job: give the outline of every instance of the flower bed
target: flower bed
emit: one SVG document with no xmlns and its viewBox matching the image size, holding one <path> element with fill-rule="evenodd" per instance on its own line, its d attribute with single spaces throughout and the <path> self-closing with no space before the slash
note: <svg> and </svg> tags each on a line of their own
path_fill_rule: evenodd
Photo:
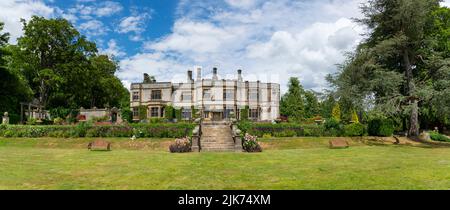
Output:
<svg viewBox="0 0 450 210">
<path fill-rule="evenodd" d="M 247 152 L 253 153 L 254 152 L 262 152 L 262 148 L 261 147 L 257 141 L 257 136 L 253 136 L 247 133 L 246 133 L 244 137 L 243 138 L 243 149 Z"/>
<path fill-rule="evenodd" d="M 191 146 L 191 140 L 187 137 L 183 138 L 180 138 L 175 140 L 175 142 L 170 145 L 169 150 L 172 153 L 185 153 L 190 152 L 192 151 Z"/>
</svg>

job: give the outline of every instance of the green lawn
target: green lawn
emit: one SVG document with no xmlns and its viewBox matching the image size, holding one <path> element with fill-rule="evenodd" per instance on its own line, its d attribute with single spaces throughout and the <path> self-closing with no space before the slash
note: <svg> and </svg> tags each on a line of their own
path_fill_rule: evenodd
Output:
<svg viewBox="0 0 450 210">
<path fill-rule="evenodd" d="M 141 140 L 132 142 L 127 139 L 107 139 L 113 142 L 113 152 L 91 152 L 85 149 L 86 144 L 93 139 L 0 139 L 0 189 L 450 189 L 450 148 L 435 148 L 385 145 L 371 146 L 356 142 L 351 142 L 352 148 L 333 150 L 327 148 L 328 138 L 287 138 L 285 139 L 267 139 L 262 141 L 266 150 L 259 154 L 233 153 L 205 153 L 171 154 L 167 152 L 168 139 Z"/>
</svg>

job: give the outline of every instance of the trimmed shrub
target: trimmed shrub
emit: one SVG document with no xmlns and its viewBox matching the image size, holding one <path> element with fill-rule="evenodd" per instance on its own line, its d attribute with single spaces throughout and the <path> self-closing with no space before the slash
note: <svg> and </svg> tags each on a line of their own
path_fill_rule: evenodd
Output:
<svg viewBox="0 0 450 210">
<path fill-rule="evenodd" d="M 450 138 L 437 132 L 430 132 L 429 135 L 430 133 L 430 138 L 435 141 L 446 142 L 450 142 Z"/>
<path fill-rule="evenodd" d="M 240 120 L 243 121 L 247 121 L 249 116 L 249 106 L 245 106 L 245 108 L 240 110 Z"/>
<path fill-rule="evenodd" d="M 343 126 L 340 122 L 334 118 L 330 118 L 326 120 L 324 124 L 325 131 L 324 136 L 329 136 L 336 137 L 341 136 L 345 134 Z"/>
<path fill-rule="evenodd" d="M 164 114 L 166 119 L 170 121 L 172 121 L 174 117 L 174 110 L 173 106 L 166 106 L 164 112 L 165 110 L 165 114 Z"/>
<path fill-rule="evenodd" d="M 363 136 L 365 133 L 365 126 L 363 124 L 359 123 L 351 123 L 353 124 L 346 125 L 344 128 L 345 137 L 346 136 L 352 137 L 357 136 Z"/>
<path fill-rule="evenodd" d="M 370 120 L 368 126 L 368 134 L 371 136 L 378 136 L 385 137 L 392 136 L 394 132 L 394 125 L 392 120 L 388 119 L 372 119 L 374 120 Z"/>
<path fill-rule="evenodd" d="M 325 130 L 323 126 L 314 124 L 304 125 L 292 123 L 281 123 L 277 124 L 267 123 L 254 123 L 246 121 L 242 121 L 238 124 L 238 128 L 244 133 L 249 133 L 250 135 L 254 135 L 259 137 L 263 137 L 265 135 L 270 135 L 273 137 L 289 137 L 314 136 L 319 137 L 325 135 Z"/>
<path fill-rule="evenodd" d="M 123 120 L 129 123 L 132 123 L 133 121 L 133 114 L 131 110 L 132 109 L 126 108 L 125 108 L 121 110 L 121 116 Z"/>
<path fill-rule="evenodd" d="M 30 137 L 34 138 L 41 137 L 113 137 L 130 137 L 134 135 L 139 138 L 179 138 L 192 135 L 195 124 L 185 123 L 180 123 L 172 124 L 168 123 L 152 124 L 140 124 L 118 125 L 93 126 L 88 123 L 81 123 L 76 126 L 40 126 L 18 125 L 9 125 L 0 130 L 0 136 L 9 137 Z"/>
</svg>

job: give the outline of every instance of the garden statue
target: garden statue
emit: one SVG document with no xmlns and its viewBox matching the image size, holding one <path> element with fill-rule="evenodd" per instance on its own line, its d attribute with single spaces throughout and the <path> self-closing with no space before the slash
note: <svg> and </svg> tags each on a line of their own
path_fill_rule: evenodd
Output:
<svg viewBox="0 0 450 210">
<path fill-rule="evenodd" d="M 8 112 L 5 112 L 2 120 L 2 124 L 5 125 L 9 124 L 9 119 Z"/>
</svg>

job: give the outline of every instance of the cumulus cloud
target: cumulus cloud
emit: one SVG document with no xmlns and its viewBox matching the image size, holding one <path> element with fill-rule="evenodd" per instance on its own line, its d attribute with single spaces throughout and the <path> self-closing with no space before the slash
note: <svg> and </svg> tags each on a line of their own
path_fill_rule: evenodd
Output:
<svg viewBox="0 0 450 210">
<path fill-rule="evenodd" d="M 120 3 L 112 1 L 102 1 L 98 2 L 92 1 L 77 1 L 80 3 L 78 4 L 72 8 L 68 9 L 69 14 L 76 14 L 83 19 L 91 19 L 94 17 L 92 16 L 101 17 L 108 17 L 116 14 L 122 11 L 123 7 Z"/>
<path fill-rule="evenodd" d="M 141 41 L 142 39 L 141 35 L 146 29 L 146 22 L 150 17 L 151 16 L 147 13 L 141 13 L 143 14 L 131 16 L 123 18 L 120 22 L 117 29 L 117 32 L 121 34 L 126 34 L 131 33 L 130 38 L 130 40 L 135 41 Z"/>
<path fill-rule="evenodd" d="M 98 36 L 105 35 L 109 30 L 103 23 L 103 22 L 96 20 L 90 20 L 79 25 L 79 29 L 84 31 L 88 36 Z"/>
<path fill-rule="evenodd" d="M 111 39 L 108 43 L 108 48 L 99 50 L 103 54 L 104 54 L 116 57 L 116 58 L 120 58 L 125 56 L 126 54 L 122 48 L 118 46 L 117 41 L 115 39 Z"/>
<path fill-rule="evenodd" d="M 16 43 L 17 38 L 23 34 L 22 30 L 23 24 L 19 21 L 22 19 L 28 20 L 34 15 L 49 17 L 53 15 L 55 11 L 55 9 L 47 5 L 43 1 L 29 0 L 1 0 L 0 3 L 1 12 L 0 13 L 0 21 L 5 22 L 5 28 L 3 29 L 11 34 L 11 42 Z"/>
<path fill-rule="evenodd" d="M 226 0 L 221 2 L 217 1 L 206 1 L 189 4 L 181 0 L 177 10 L 178 17 L 173 27 L 172 33 L 158 40 L 149 41 L 144 44 L 144 51 L 137 55 L 126 59 L 121 62 L 122 72 L 119 76 L 125 80 L 139 81 L 143 72 L 150 73 L 160 78 L 168 79 L 165 73 L 170 71 L 169 75 L 184 75 L 186 70 L 194 65 L 203 66 L 206 75 L 214 65 L 219 67 L 219 73 L 223 75 L 235 75 L 237 69 L 244 69 L 245 79 L 257 79 L 264 81 L 280 82 L 284 91 L 289 77 L 294 76 L 299 77 L 306 88 L 321 91 L 326 85 L 325 76 L 336 71 L 335 64 L 342 63 L 344 52 L 352 50 L 362 38 L 363 29 L 350 19 L 354 17 L 360 17 L 359 6 L 362 0 L 348 0 L 290 1 L 286 0 L 268 1 L 249 0 L 245 1 Z"/>
</svg>

